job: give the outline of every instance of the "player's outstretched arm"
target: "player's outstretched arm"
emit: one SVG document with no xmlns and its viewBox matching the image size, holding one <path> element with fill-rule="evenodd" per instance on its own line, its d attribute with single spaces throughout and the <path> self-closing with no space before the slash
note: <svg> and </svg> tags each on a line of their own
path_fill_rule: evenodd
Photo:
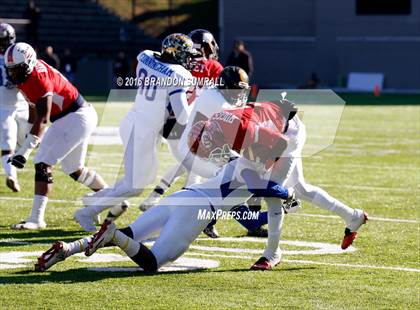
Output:
<svg viewBox="0 0 420 310">
<path fill-rule="evenodd" d="M 52 105 L 52 97 L 53 96 L 49 95 L 41 98 L 38 102 L 36 106 L 36 112 L 32 127 L 30 132 L 27 136 L 24 142 L 20 148 L 15 154 L 9 161 L 15 166 L 20 169 L 24 167 L 32 151 L 39 143 L 42 136 L 44 132 L 50 116 Z"/>
<path fill-rule="evenodd" d="M 286 200 L 290 198 L 294 194 L 288 189 L 283 187 L 276 183 L 272 181 L 268 181 L 261 178 L 256 171 L 249 169 L 244 169 L 241 173 L 242 177 L 246 183 L 249 191 L 258 197 L 267 197 L 278 198 Z"/>
</svg>

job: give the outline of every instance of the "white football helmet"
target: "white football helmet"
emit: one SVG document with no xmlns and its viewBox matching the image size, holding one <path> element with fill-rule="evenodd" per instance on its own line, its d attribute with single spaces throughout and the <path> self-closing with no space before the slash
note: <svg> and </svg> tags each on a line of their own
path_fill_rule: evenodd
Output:
<svg viewBox="0 0 420 310">
<path fill-rule="evenodd" d="M 6 51 L 4 57 L 8 80 L 14 84 L 19 84 L 25 81 L 32 72 L 36 63 L 37 59 L 36 52 L 29 44 L 25 43 L 17 43 L 10 46 Z"/>
</svg>

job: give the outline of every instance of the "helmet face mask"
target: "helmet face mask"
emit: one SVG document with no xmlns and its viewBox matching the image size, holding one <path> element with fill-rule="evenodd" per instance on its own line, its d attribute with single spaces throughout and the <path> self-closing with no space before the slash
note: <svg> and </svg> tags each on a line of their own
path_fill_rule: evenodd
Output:
<svg viewBox="0 0 420 310">
<path fill-rule="evenodd" d="M 11 67 L 6 67 L 6 71 L 7 77 L 10 82 L 15 85 L 23 83 L 28 77 L 30 74 L 29 66 L 25 63 L 21 63 Z"/>
<path fill-rule="evenodd" d="M 240 106 L 244 105 L 247 101 L 249 93 L 249 85 L 247 88 L 237 89 L 220 89 L 220 91 L 225 99 L 231 104 L 239 107 Z"/>
<path fill-rule="evenodd" d="M 194 43 L 194 47 L 198 50 L 203 54 L 205 54 L 201 56 L 204 56 L 209 59 L 213 59 L 217 60 L 218 59 L 219 49 L 218 45 L 211 32 L 208 31 L 204 29 L 196 29 L 189 33 L 189 37 L 191 38 Z"/>
<path fill-rule="evenodd" d="M 9 81 L 14 84 L 20 84 L 24 82 L 29 76 L 32 72 L 34 68 L 37 61 L 37 57 L 35 52 L 33 48 L 28 44 L 24 43 L 17 43 L 12 45 L 6 50 L 5 55 L 5 63 L 6 71 Z"/>
<path fill-rule="evenodd" d="M 0 54 L 4 54 L 7 48 L 11 45 L 15 43 L 16 39 L 15 31 L 13 27 L 11 25 L 4 23 L 0 23 Z"/>
<path fill-rule="evenodd" d="M 198 52 L 193 48 L 193 43 L 189 37 L 183 34 L 179 33 L 175 33 L 168 36 L 163 40 L 162 45 L 161 53 L 163 58 L 177 64 L 181 65 L 189 70 L 193 67 L 193 58 L 198 57 Z"/>
<path fill-rule="evenodd" d="M 224 68 L 219 77 L 219 81 L 220 83 L 218 87 L 220 91 L 224 97 L 229 103 L 234 105 L 239 106 L 243 105 L 247 100 L 250 89 L 248 76 L 244 70 L 238 67 L 233 66 L 229 66 Z"/>
</svg>

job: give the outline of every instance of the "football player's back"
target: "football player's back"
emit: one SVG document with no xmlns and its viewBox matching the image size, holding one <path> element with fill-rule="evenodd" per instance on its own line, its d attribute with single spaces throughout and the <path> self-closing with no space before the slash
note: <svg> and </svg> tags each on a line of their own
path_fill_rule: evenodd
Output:
<svg viewBox="0 0 420 310">
<path fill-rule="evenodd" d="M 145 50 L 139 54 L 137 58 L 138 62 L 136 73 L 138 88 L 135 102 L 133 110 L 146 118 L 151 125 L 161 125 L 170 112 L 170 99 L 169 97 L 172 93 L 186 91 L 192 83 L 193 79 L 191 73 L 182 66 L 178 64 L 163 62 L 159 57 L 160 53 L 149 50 Z"/>
</svg>

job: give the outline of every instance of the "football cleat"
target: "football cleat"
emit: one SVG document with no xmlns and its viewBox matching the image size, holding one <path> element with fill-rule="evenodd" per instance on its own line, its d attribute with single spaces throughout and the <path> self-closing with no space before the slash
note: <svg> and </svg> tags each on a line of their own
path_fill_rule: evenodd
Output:
<svg viewBox="0 0 420 310">
<path fill-rule="evenodd" d="M 99 248 L 103 247 L 107 244 L 111 242 L 114 236 L 115 230 L 117 229 L 116 225 L 112 222 L 107 220 L 105 220 L 101 227 L 99 231 L 93 235 L 92 239 L 89 243 L 87 249 L 86 247 L 85 254 L 86 256 L 90 256 L 96 252 Z"/>
<path fill-rule="evenodd" d="M 161 196 L 160 194 L 155 192 L 156 191 L 152 191 L 152 193 L 139 205 L 139 209 L 142 211 L 145 211 L 154 206 L 158 204 L 161 198 Z"/>
<path fill-rule="evenodd" d="M 9 177 L 6 178 L 6 186 L 14 192 L 20 192 L 21 190 L 20 186 L 17 179 L 9 176 Z"/>
<path fill-rule="evenodd" d="M 357 237 L 358 234 L 357 231 L 360 227 L 368 221 L 368 214 L 365 212 L 361 210 L 357 209 L 355 209 L 354 213 L 353 218 L 350 223 L 349 223 L 345 229 L 344 236 L 341 245 L 341 247 L 343 250 L 348 248 L 353 242 Z"/>
<path fill-rule="evenodd" d="M 11 225 L 10 228 L 14 230 L 38 230 L 46 228 L 47 225 L 46 224 L 44 221 L 40 222 L 36 222 L 29 220 L 24 220 L 26 221 L 22 221 L 19 223 Z"/>
<path fill-rule="evenodd" d="M 43 272 L 45 271 L 57 263 L 65 260 L 67 256 L 66 254 L 68 250 L 68 244 L 62 241 L 58 241 L 52 245 L 50 249 L 49 249 L 45 252 L 39 257 L 37 262 L 35 265 L 35 271 Z"/>
<path fill-rule="evenodd" d="M 252 230 L 248 230 L 247 235 L 247 236 L 254 237 L 258 237 L 263 238 L 268 237 L 268 230 L 262 227 L 259 227 L 259 228 Z"/>
<path fill-rule="evenodd" d="M 87 208 L 81 208 L 83 209 L 79 209 L 75 212 L 74 217 L 75 221 L 77 221 L 84 231 L 89 232 L 95 232 L 96 230 L 95 222 L 98 222 L 98 215 L 90 213 L 92 211 Z"/>
<path fill-rule="evenodd" d="M 271 261 L 264 257 L 260 257 L 251 267 L 251 270 L 272 270 L 275 266 L 279 264 L 280 260 L 279 258 L 274 260 L 275 261 Z"/>
<path fill-rule="evenodd" d="M 207 235 L 208 237 L 213 238 L 215 239 L 220 237 L 219 233 L 218 232 L 214 226 L 215 225 L 208 225 L 203 231 L 203 233 Z"/>
</svg>

